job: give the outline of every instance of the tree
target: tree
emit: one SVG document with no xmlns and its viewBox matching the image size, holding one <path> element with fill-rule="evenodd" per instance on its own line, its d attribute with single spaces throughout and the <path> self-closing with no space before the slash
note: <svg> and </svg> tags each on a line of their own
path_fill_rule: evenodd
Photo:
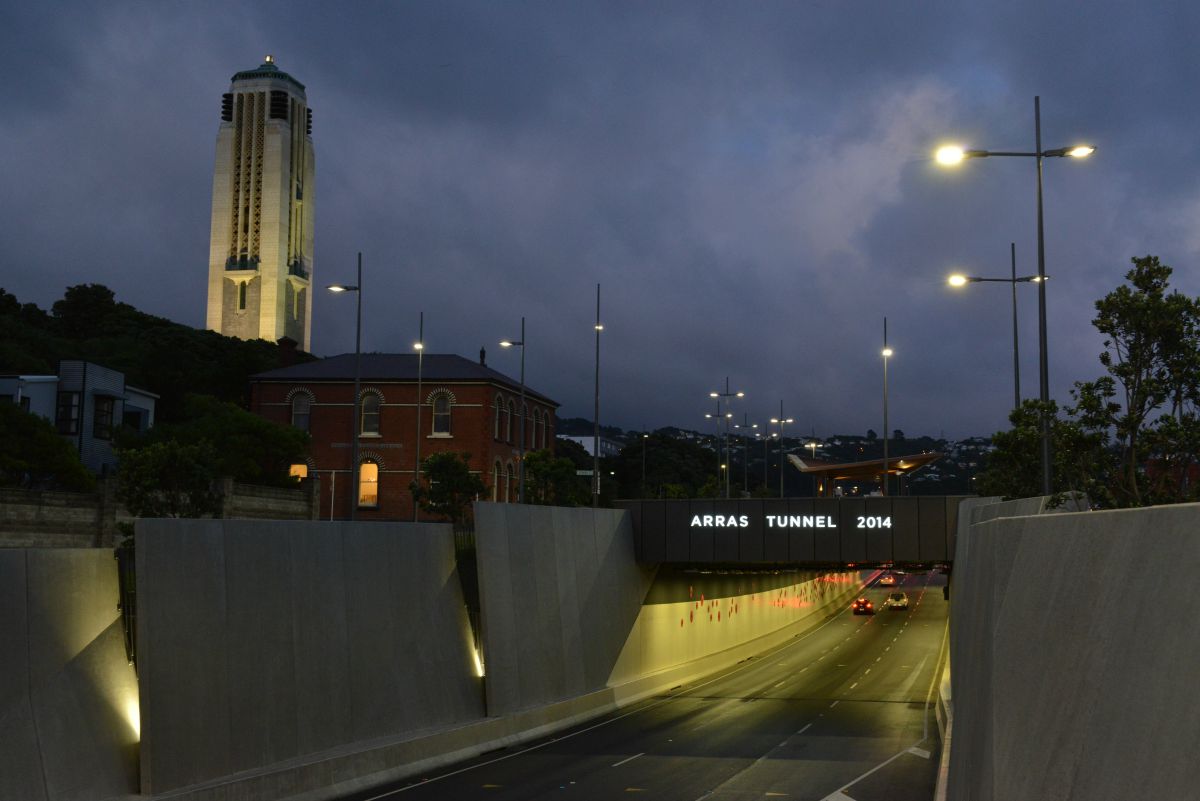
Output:
<svg viewBox="0 0 1200 801">
<path fill-rule="evenodd" d="M 526 499 L 530 503 L 542 505 L 575 506 L 590 502 L 588 498 L 590 491 L 588 483 L 576 474 L 576 467 L 570 458 L 556 457 L 548 450 L 531 451 L 525 455 Z"/>
<path fill-rule="evenodd" d="M 95 483 L 93 476 L 82 464 L 74 447 L 60 435 L 49 421 L 23 410 L 13 403 L 0 402 L 0 486 L 36 489 L 54 489 L 83 492 L 94 489 Z"/>
<path fill-rule="evenodd" d="M 210 396 L 188 395 L 184 402 L 184 416 L 181 421 L 162 423 L 139 436 L 126 431 L 118 436 L 119 458 L 123 460 L 128 453 L 156 444 L 170 441 L 183 445 L 207 445 L 213 449 L 213 468 L 219 477 L 229 477 L 239 482 L 276 486 L 289 486 L 295 483 L 289 475 L 289 465 L 304 460 L 309 448 L 309 435 L 294 427 L 267 420 L 229 403 Z"/>
<path fill-rule="evenodd" d="M 137 449 L 120 452 L 117 497 L 135 517 L 196 517 L 215 516 L 221 512 L 221 496 L 216 488 L 218 456 L 215 447 L 208 443 L 188 444 L 166 439 Z"/>
<path fill-rule="evenodd" d="M 484 483 L 478 475 L 470 471 L 469 462 L 470 455 L 464 453 L 442 452 L 433 454 L 422 460 L 422 483 L 412 485 L 413 494 L 422 510 L 448 520 L 456 526 L 470 520 L 470 503 L 485 491 Z"/>
<path fill-rule="evenodd" d="M 664 433 L 656 432 L 643 439 L 639 437 L 620 451 L 618 455 L 607 462 L 607 468 L 616 474 L 617 496 L 625 498 L 642 498 L 672 497 L 669 493 L 685 493 L 681 497 L 699 497 L 700 490 L 710 479 L 716 487 L 716 456 L 714 452 L 694 442 L 676 438 Z M 645 486 L 642 485 L 643 457 L 645 461 Z"/>
</svg>

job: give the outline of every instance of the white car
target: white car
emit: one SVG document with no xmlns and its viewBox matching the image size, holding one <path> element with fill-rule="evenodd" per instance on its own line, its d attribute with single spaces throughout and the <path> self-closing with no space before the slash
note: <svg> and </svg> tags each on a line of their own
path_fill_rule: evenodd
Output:
<svg viewBox="0 0 1200 801">
<path fill-rule="evenodd" d="M 892 586 L 896 584 L 896 577 L 890 573 L 886 573 L 878 581 L 879 586 Z"/>
<path fill-rule="evenodd" d="M 898 609 L 907 610 L 909 601 L 905 592 L 900 591 L 890 593 L 885 602 L 886 606 L 890 609 Z"/>
</svg>

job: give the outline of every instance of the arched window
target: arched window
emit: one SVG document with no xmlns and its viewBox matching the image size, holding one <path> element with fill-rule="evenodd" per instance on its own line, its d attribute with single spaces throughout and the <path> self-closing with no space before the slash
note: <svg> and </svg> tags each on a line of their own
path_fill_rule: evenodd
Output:
<svg viewBox="0 0 1200 801">
<path fill-rule="evenodd" d="M 507 503 L 510 502 L 512 485 L 513 484 L 512 467 L 511 463 L 505 466 L 503 497 L 503 502 Z"/>
<path fill-rule="evenodd" d="M 247 282 L 239 282 L 238 287 L 237 309 L 240 311 L 244 311 L 247 307 Z"/>
<path fill-rule="evenodd" d="M 451 433 L 451 405 L 449 396 L 445 394 L 438 394 L 433 401 L 433 423 L 432 434 L 439 435 L 449 436 Z"/>
<path fill-rule="evenodd" d="M 301 393 L 296 395 L 292 398 L 291 405 L 291 419 L 292 425 L 303 431 L 308 432 L 310 423 L 311 404 L 312 400 L 308 394 Z"/>
<path fill-rule="evenodd" d="M 497 395 L 495 401 L 494 439 L 499 440 L 501 439 L 501 418 L 502 414 L 503 400 L 501 396 Z"/>
<path fill-rule="evenodd" d="M 541 415 L 540 424 L 540 447 L 545 450 L 548 446 L 548 440 L 547 436 L 549 412 L 545 412 Z"/>
<path fill-rule="evenodd" d="M 502 476 L 502 470 L 500 462 L 496 461 L 493 466 L 492 477 L 492 501 L 498 501 L 500 496 L 500 484 Z"/>
<path fill-rule="evenodd" d="M 525 446 L 528 451 L 533 449 L 532 437 L 533 431 L 533 426 L 529 420 L 529 408 L 526 403 L 522 409 L 522 426 L 521 433 L 525 440 Z"/>
<path fill-rule="evenodd" d="M 511 443 L 513 442 L 513 421 L 512 421 L 515 405 L 512 400 L 509 400 L 505 408 L 505 432 L 504 441 Z"/>
<path fill-rule="evenodd" d="M 379 466 L 374 460 L 365 460 L 359 466 L 359 478 L 358 507 L 363 508 L 377 508 L 379 499 L 378 489 L 379 485 Z"/>
<path fill-rule="evenodd" d="M 380 432 L 380 397 L 373 393 L 364 393 L 360 404 L 361 416 L 360 434 L 370 436 L 378 436 Z"/>
</svg>

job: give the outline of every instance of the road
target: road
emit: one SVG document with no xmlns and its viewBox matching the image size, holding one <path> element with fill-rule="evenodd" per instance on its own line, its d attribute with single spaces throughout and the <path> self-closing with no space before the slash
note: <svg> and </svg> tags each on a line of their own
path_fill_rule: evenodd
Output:
<svg viewBox="0 0 1200 801">
<path fill-rule="evenodd" d="M 439 769 L 420 779 L 345 797 L 347 801 L 486 799 L 493 801 L 548 799 L 593 800 L 637 797 L 685 801 L 736 801 L 771 798 L 793 801 L 928 801 L 933 795 L 938 747 L 932 700 L 935 671 L 944 652 L 948 606 L 941 593 L 945 578 L 939 574 L 913 574 L 898 577 L 911 602 L 908 611 L 881 610 L 873 616 L 854 616 L 847 610 L 785 645 L 701 682 L 683 687 L 541 741 L 493 752 L 456 766 Z M 872 586 L 863 593 L 879 607 L 893 588 Z"/>
</svg>

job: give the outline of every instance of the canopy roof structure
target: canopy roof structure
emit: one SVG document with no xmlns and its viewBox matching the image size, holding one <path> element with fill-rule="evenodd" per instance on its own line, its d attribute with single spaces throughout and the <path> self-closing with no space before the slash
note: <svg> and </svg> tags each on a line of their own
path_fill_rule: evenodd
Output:
<svg viewBox="0 0 1200 801">
<path fill-rule="evenodd" d="M 813 460 L 805 460 L 795 454 L 789 454 L 788 458 L 793 465 L 803 473 L 816 476 L 825 493 L 831 492 L 834 482 L 843 481 L 855 481 L 864 482 L 878 480 L 884 471 L 884 463 L 882 458 L 863 461 L 835 463 Z M 943 457 L 943 453 L 936 452 L 923 453 L 890 457 L 887 461 L 887 475 L 903 477 Z"/>
</svg>

